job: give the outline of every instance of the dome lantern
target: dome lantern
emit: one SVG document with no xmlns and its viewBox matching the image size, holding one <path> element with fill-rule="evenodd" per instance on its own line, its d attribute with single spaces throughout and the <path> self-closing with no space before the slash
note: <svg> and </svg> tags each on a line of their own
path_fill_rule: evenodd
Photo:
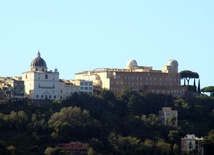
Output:
<svg viewBox="0 0 214 155">
<path fill-rule="evenodd" d="M 33 71 L 47 71 L 47 66 L 45 61 L 42 57 L 41 59 L 41 55 L 39 51 L 38 52 L 37 57 L 33 59 L 30 66 L 30 70 Z"/>
</svg>

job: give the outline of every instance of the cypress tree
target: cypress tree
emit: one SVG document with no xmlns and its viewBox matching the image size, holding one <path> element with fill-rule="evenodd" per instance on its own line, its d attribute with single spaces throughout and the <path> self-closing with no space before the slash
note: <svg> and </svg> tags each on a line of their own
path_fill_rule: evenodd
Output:
<svg viewBox="0 0 214 155">
<path fill-rule="evenodd" d="M 196 92 L 196 86 L 195 79 L 194 77 L 194 81 L 193 88 L 194 86 L 193 91 L 194 92 Z"/>
<path fill-rule="evenodd" d="M 198 81 L 198 93 L 201 93 L 200 86 L 200 78 Z"/>
</svg>

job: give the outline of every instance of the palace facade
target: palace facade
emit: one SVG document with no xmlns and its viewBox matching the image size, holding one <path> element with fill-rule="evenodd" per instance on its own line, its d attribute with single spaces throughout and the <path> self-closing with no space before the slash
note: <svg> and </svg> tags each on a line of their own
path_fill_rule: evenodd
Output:
<svg viewBox="0 0 214 155">
<path fill-rule="evenodd" d="M 127 63 L 126 68 L 122 69 L 114 68 L 105 68 L 97 69 L 90 71 L 86 71 L 80 72 L 75 74 L 75 79 L 88 80 L 93 81 L 94 88 L 104 88 L 112 91 L 117 94 L 124 89 L 122 88 L 129 87 L 134 91 L 141 92 L 148 92 L 166 94 L 171 95 L 175 97 L 183 97 L 186 91 L 186 87 L 182 87 L 180 83 L 181 83 L 181 78 L 178 72 L 178 62 L 172 59 L 168 61 L 167 65 L 163 66 L 162 70 L 153 70 L 152 66 L 138 66 L 137 61 L 135 60 L 129 60 Z"/>
</svg>

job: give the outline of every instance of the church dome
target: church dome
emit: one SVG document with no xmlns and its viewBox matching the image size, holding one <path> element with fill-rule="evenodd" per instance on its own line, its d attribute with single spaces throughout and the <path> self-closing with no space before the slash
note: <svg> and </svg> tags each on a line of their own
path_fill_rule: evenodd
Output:
<svg viewBox="0 0 214 155">
<path fill-rule="evenodd" d="M 132 59 L 128 61 L 126 67 L 126 69 L 132 69 L 137 66 L 138 66 L 137 61 L 133 59 Z"/>
<path fill-rule="evenodd" d="M 176 60 L 172 59 L 170 59 L 167 64 L 169 66 L 173 66 L 171 67 L 178 66 L 178 62 Z"/>
<path fill-rule="evenodd" d="M 47 66 L 45 60 L 42 58 L 41 57 L 40 52 L 38 52 L 37 57 L 32 60 L 30 68 L 32 69 L 30 70 L 38 70 L 47 71 Z"/>
</svg>

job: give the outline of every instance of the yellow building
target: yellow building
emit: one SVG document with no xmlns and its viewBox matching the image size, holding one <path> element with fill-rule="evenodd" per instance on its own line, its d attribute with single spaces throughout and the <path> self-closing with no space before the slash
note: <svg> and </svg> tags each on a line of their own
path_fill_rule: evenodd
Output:
<svg viewBox="0 0 214 155">
<path fill-rule="evenodd" d="M 23 99 L 24 97 L 24 83 L 21 78 L 22 77 L 0 77 L 0 104 L 6 103 L 11 100 L 16 100 Z"/>
<path fill-rule="evenodd" d="M 75 74 L 75 79 L 79 79 L 93 81 L 94 89 L 98 87 L 108 89 L 112 91 L 117 94 L 125 87 L 131 87 L 134 91 L 141 92 L 150 92 L 160 94 L 158 93 L 164 94 L 171 95 L 175 97 L 180 97 L 184 96 L 186 89 L 180 85 L 180 75 L 178 72 L 178 62 L 175 60 L 169 60 L 167 65 L 163 66 L 162 70 L 153 70 L 152 66 L 138 66 L 137 61 L 135 60 L 129 60 L 127 64 L 125 69 L 111 68 L 105 68 L 97 69 L 90 71 L 86 71 L 80 72 Z"/>
</svg>

